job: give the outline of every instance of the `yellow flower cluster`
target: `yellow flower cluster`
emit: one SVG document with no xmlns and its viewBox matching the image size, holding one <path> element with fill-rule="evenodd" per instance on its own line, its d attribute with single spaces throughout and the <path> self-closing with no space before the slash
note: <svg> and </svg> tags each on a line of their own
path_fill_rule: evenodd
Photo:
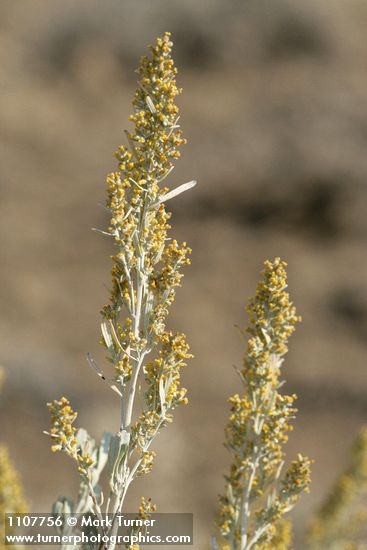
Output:
<svg viewBox="0 0 367 550">
<path fill-rule="evenodd" d="M 290 522 L 283 519 L 272 526 L 271 530 L 273 534 L 271 538 L 271 542 L 269 542 L 254 545 L 254 550 L 290 550 L 292 543 L 293 536 L 292 530 L 292 526 Z"/>
<path fill-rule="evenodd" d="M 111 302 L 103 311 L 104 317 L 113 323 L 120 342 L 115 342 L 111 352 L 113 363 L 117 366 L 121 360 L 127 361 L 129 355 L 123 351 L 136 349 L 138 343 L 164 331 L 164 321 L 174 297 L 174 288 L 180 284 L 181 277 L 180 268 L 189 262 L 188 257 L 191 251 L 184 242 L 182 247 L 174 240 L 166 247 L 169 215 L 166 211 L 163 199 L 167 189 L 158 186 L 173 169 L 173 160 L 179 156 L 178 147 L 185 142 L 178 124 L 178 109 L 174 100 L 180 92 L 175 83 L 176 70 L 172 61 L 170 34 L 166 33 L 162 38 L 158 38 L 155 46 L 151 48 L 151 58 L 143 57 L 138 71 L 139 85 L 133 102 L 134 114 L 130 117 L 135 131 L 127 133 L 129 147 L 121 146 L 116 154 L 120 170 L 109 175 L 107 179 L 108 194 L 107 207 L 111 213 L 111 225 L 109 229 L 119 250 L 113 257 Z M 117 327 L 122 306 L 127 308 L 133 328 L 131 332 L 120 334 Z M 122 384 L 119 368 L 116 380 Z"/>
<path fill-rule="evenodd" d="M 274 538 L 274 525 L 295 503 L 300 492 L 306 489 L 310 481 L 310 461 L 300 455 L 292 464 L 282 481 L 280 477 L 284 459 L 283 445 L 288 441 L 288 433 L 292 427 L 290 423 L 296 412 L 293 405 L 296 395 L 283 395 L 278 392 L 281 385 L 279 377 L 283 357 L 287 350 L 288 340 L 294 329 L 294 325 L 299 319 L 286 291 L 287 285 L 285 263 L 277 257 L 273 262 L 267 261 L 254 298 L 250 302 L 247 309 L 250 319 L 248 346 L 240 376 L 244 386 L 243 396 L 237 394 L 230 398 L 231 411 L 226 431 L 226 445 L 233 457 L 230 473 L 226 478 L 226 493 L 220 497 L 220 510 L 219 523 L 222 535 L 232 550 L 252 548 L 262 548 Z"/>
<path fill-rule="evenodd" d="M 73 411 L 68 400 L 64 396 L 60 399 L 47 404 L 51 415 L 51 425 L 50 434 L 53 444 L 51 448 L 53 452 L 59 451 L 63 451 L 76 461 L 78 465 L 78 470 L 81 475 L 88 476 L 89 469 L 94 462 L 88 453 L 85 453 L 80 450 L 76 436 L 76 429 L 73 424 L 77 416 L 77 412 Z"/>
<path fill-rule="evenodd" d="M 292 461 L 292 462 L 281 485 L 281 496 L 286 495 L 284 500 L 288 500 L 290 494 L 291 501 L 295 500 L 300 492 L 304 491 L 308 492 L 311 480 L 310 473 L 310 460 L 306 457 L 304 457 L 299 453 L 296 460 Z"/>
<path fill-rule="evenodd" d="M 156 435 L 161 425 L 162 419 L 160 414 L 154 411 L 146 410 L 141 413 L 137 421 L 133 424 L 131 429 L 132 443 L 132 448 L 137 447 L 139 450 L 144 451 L 149 443 Z"/>
<path fill-rule="evenodd" d="M 251 299 L 247 309 L 249 315 L 250 325 L 247 330 L 252 336 L 248 342 L 247 356 L 245 356 L 243 372 L 247 383 L 257 389 L 260 383 L 261 387 L 268 387 L 269 383 L 276 384 L 279 374 L 280 362 L 272 360 L 272 356 L 281 357 L 288 351 L 288 339 L 294 331 L 296 322 L 302 319 L 296 315 L 296 309 L 289 300 L 289 295 L 286 291 L 287 286 L 286 263 L 277 258 L 273 262 L 265 261 L 262 279 L 257 286 L 255 297 Z"/>
<path fill-rule="evenodd" d="M 75 437 L 76 429 L 73 425 L 78 413 L 73 411 L 68 400 L 64 396 L 59 400 L 55 400 L 47 405 L 51 415 L 51 427 L 50 434 L 53 441 L 52 450 L 54 452 L 61 450 L 66 451 L 68 454 L 75 455 L 77 451 L 77 441 Z"/>
<path fill-rule="evenodd" d="M 310 547 L 314 550 L 341 550 L 363 548 L 358 541 L 359 533 L 367 521 L 367 509 L 365 500 L 367 495 L 367 427 L 362 427 L 353 447 L 350 465 L 338 480 L 332 492 L 321 509 L 312 526 L 310 536 Z"/>
<path fill-rule="evenodd" d="M 148 388 L 146 392 L 147 403 L 155 410 L 160 413 L 172 409 L 177 405 L 182 403 L 187 404 L 186 389 L 180 387 L 180 377 L 179 372 L 181 368 L 186 366 L 186 361 L 192 357 L 184 334 L 180 333 L 165 332 L 160 337 L 161 347 L 158 357 L 153 361 L 145 365 L 144 369 L 145 379 Z"/>
<path fill-rule="evenodd" d="M 138 513 L 140 519 L 149 519 L 150 515 L 155 512 L 156 512 L 157 508 L 155 504 L 152 502 L 151 498 L 146 499 L 145 497 L 141 497 L 141 501 L 139 506 Z"/>
<path fill-rule="evenodd" d="M 24 497 L 21 483 L 17 472 L 12 465 L 9 455 L 8 450 L 4 445 L 0 445 L 0 549 L 2 550 L 9 547 L 2 543 L 5 534 L 4 517 L 4 513 L 13 513 L 17 514 L 26 513 L 27 509 L 27 504 Z"/>
<path fill-rule="evenodd" d="M 154 460 L 156 453 L 153 451 L 144 451 L 141 456 L 141 459 L 139 467 L 137 470 L 137 476 L 139 476 L 150 473 L 152 469 Z"/>
<path fill-rule="evenodd" d="M 137 476 L 150 472 L 153 464 L 155 453 L 146 451 L 151 442 L 157 434 L 159 429 L 167 423 L 172 421 L 172 415 L 168 412 L 173 410 L 178 404 L 187 404 L 186 389 L 180 386 L 180 368 L 186 366 L 186 361 L 192 357 L 184 334 L 178 333 L 164 332 L 160 337 L 161 346 L 158 357 L 144 366 L 144 372 L 147 388 L 145 395 L 148 410 L 143 411 L 136 422 L 131 427 L 132 438 L 131 443 L 131 448 L 137 448 L 140 454 L 140 465 L 137 471 Z"/>
<path fill-rule="evenodd" d="M 150 498 L 146 499 L 143 497 L 141 497 L 141 501 L 139 506 L 137 519 L 145 520 L 150 518 L 152 513 L 156 512 L 157 508 Z M 142 527 L 134 527 L 129 531 L 129 535 L 137 535 L 144 530 Z M 125 547 L 129 550 L 139 550 L 140 546 L 136 544 L 134 545 L 126 545 Z"/>
</svg>

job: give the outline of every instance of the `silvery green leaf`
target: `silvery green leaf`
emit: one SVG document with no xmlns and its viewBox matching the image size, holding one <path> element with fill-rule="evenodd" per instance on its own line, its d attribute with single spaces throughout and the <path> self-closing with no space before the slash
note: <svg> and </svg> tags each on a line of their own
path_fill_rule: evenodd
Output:
<svg viewBox="0 0 367 550">
<path fill-rule="evenodd" d="M 130 439 L 130 435 L 127 431 L 123 430 L 111 438 L 109 453 L 108 458 L 108 471 L 112 473 L 110 473 L 110 480 L 111 488 L 114 489 L 115 482 L 121 481 L 121 467 L 123 463 L 125 456 L 129 446 Z"/>
<path fill-rule="evenodd" d="M 265 340 L 267 345 L 269 345 L 271 342 L 271 338 L 266 329 L 264 328 L 260 328 L 260 330 Z"/>
<path fill-rule="evenodd" d="M 91 496 L 90 498 L 90 493 L 88 485 L 84 480 L 81 480 L 79 490 L 78 496 L 78 500 L 75 511 L 77 513 L 87 513 L 93 511 L 93 502 Z"/>
<path fill-rule="evenodd" d="M 108 325 L 106 322 L 102 322 L 101 325 L 101 329 L 104 340 L 108 349 L 112 349 L 113 347 L 113 343 L 111 335 L 109 331 Z"/>
<path fill-rule="evenodd" d="M 166 409 L 165 404 L 165 396 L 164 381 L 162 377 L 161 377 L 159 381 L 159 392 L 161 407 L 162 412 L 162 416 L 165 417 L 165 413 Z"/>
<path fill-rule="evenodd" d="M 276 496 L 274 491 L 271 491 L 267 498 L 267 507 L 268 509 L 272 507 L 275 501 L 275 498 Z"/>
<path fill-rule="evenodd" d="M 107 462 L 112 434 L 108 432 L 104 432 L 100 445 L 95 451 L 93 457 L 95 463 L 91 472 L 91 482 L 94 488 L 98 482 L 101 474 Z"/>
<path fill-rule="evenodd" d="M 160 197 L 157 202 L 156 205 L 158 205 L 169 200 L 190 189 L 194 187 L 194 186 L 198 183 L 194 180 L 191 181 L 181 185 L 165 194 L 161 196 Z"/>
<path fill-rule="evenodd" d="M 149 95 L 147 95 L 145 99 L 147 105 L 152 114 L 156 114 L 156 112 L 157 112 L 153 102 Z"/>
<path fill-rule="evenodd" d="M 122 397 L 122 393 L 121 392 L 114 383 L 115 382 L 111 379 L 106 378 L 105 374 L 104 373 L 98 366 L 94 360 L 90 353 L 87 353 L 87 359 L 88 363 L 91 367 L 97 374 L 99 378 L 103 380 L 111 389 L 121 397 Z M 114 361 L 110 358 L 106 358 L 111 362 L 113 362 Z"/>
<path fill-rule="evenodd" d="M 76 434 L 77 443 L 79 448 L 80 447 L 83 451 L 85 447 L 91 440 L 87 432 L 84 428 L 79 428 Z"/>
<path fill-rule="evenodd" d="M 103 501 L 103 494 L 101 486 L 99 484 L 95 484 L 93 487 L 93 490 L 98 503 L 101 505 Z"/>
<path fill-rule="evenodd" d="M 109 451 L 111 440 L 113 436 L 110 432 L 104 432 L 102 438 L 98 451 L 98 455 L 97 466 L 98 471 L 101 472 L 107 463 Z"/>
<path fill-rule="evenodd" d="M 121 441 L 119 436 L 118 434 L 111 437 L 109 450 L 108 459 L 108 468 L 112 473 L 112 471 L 114 467 L 120 450 Z"/>
<path fill-rule="evenodd" d="M 154 303 L 154 296 L 153 294 L 149 294 L 146 300 L 145 309 L 145 320 L 144 318 L 145 327 L 148 327 L 148 325 L 150 321 L 150 316 L 153 309 Z"/>
<path fill-rule="evenodd" d="M 239 377 L 241 381 L 241 382 L 245 384 L 245 382 L 246 382 L 244 377 L 240 369 L 235 365 L 233 365 L 233 367 Z"/>
<path fill-rule="evenodd" d="M 111 233 L 104 231 L 98 228 L 93 227 L 92 230 L 93 231 L 94 231 L 105 236 L 107 236 L 111 237 L 112 235 Z"/>
<path fill-rule="evenodd" d="M 59 497 L 52 507 L 52 513 L 57 516 L 61 516 L 64 514 L 69 514 L 73 512 L 73 508 L 74 506 L 73 501 L 69 499 L 66 497 Z M 63 534 L 65 525 L 63 525 L 59 527 L 55 525 L 55 528 L 59 534 Z"/>
<path fill-rule="evenodd" d="M 280 478 L 281 474 L 284 464 L 284 459 L 279 465 L 275 476 L 275 480 L 277 480 L 277 482 Z"/>
<path fill-rule="evenodd" d="M 273 391 L 270 401 L 269 406 L 269 410 L 272 410 L 275 404 L 277 396 L 277 392 Z"/>
<path fill-rule="evenodd" d="M 52 513 L 57 514 L 65 514 L 72 513 L 74 504 L 72 500 L 66 497 L 62 496 L 63 497 L 59 497 L 52 507 Z"/>
</svg>

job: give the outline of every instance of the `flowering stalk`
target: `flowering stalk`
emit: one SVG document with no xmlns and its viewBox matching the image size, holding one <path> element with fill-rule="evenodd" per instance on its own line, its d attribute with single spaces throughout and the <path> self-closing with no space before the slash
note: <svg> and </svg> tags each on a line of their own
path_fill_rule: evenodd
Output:
<svg viewBox="0 0 367 550">
<path fill-rule="evenodd" d="M 226 445 L 232 456 L 231 472 L 226 478 L 226 493 L 220 497 L 219 523 L 221 535 L 225 541 L 221 549 L 242 550 L 276 548 L 286 548 L 290 537 L 285 530 L 279 539 L 279 519 L 295 505 L 300 493 L 307 490 L 310 480 L 310 461 L 299 454 L 282 477 L 282 471 L 285 457 L 283 447 L 286 442 L 296 410 L 293 406 L 296 395 L 283 395 L 279 391 L 284 382 L 280 381 L 281 366 L 287 350 L 288 339 L 294 330 L 294 325 L 299 319 L 286 291 L 286 264 L 278 258 L 272 262 L 267 261 L 254 298 L 250 302 L 247 309 L 251 323 L 247 330 L 250 334 L 243 366 L 239 373 L 243 388 L 242 396 L 237 394 L 230 398 L 231 412 L 226 431 Z M 272 544 L 276 538 L 280 541 L 278 545 Z"/>
<path fill-rule="evenodd" d="M 5 527 L 4 523 L 5 519 L 5 513 L 22 514 L 27 512 L 27 505 L 24 498 L 23 491 L 19 476 L 12 463 L 9 456 L 8 450 L 4 445 L 0 445 L 0 550 L 4 550 L 9 547 L 3 543 L 5 534 Z M 8 528 L 7 531 L 7 535 L 11 535 L 14 534 L 14 529 Z M 16 548 L 20 548 L 18 545 Z"/>
<path fill-rule="evenodd" d="M 6 446 L 2 444 L 0 446 L 0 550 L 4 550 L 9 547 L 4 543 L 5 529 L 5 514 L 11 513 L 18 514 L 26 513 L 28 506 L 24 496 L 23 488 L 18 473 L 14 467 L 10 458 L 8 450 Z M 4 375 L 3 370 L 0 367 L 0 389 L 3 383 Z M 8 526 L 7 535 L 11 535 L 15 534 L 15 529 Z M 15 550 L 23 547 L 15 546 Z"/>
<path fill-rule="evenodd" d="M 358 534 L 366 524 L 367 518 L 367 510 L 365 501 L 367 494 L 367 427 L 362 427 L 353 447 L 350 464 L 344 473 L 339 477 L 333 490 L 321 508 L 311 528 L 309 546 L 313 550 L 360 550 L 367 548 L 362 542 L 357 542 Z"/>
<path fill-rule="evenodd" d="M 116 435 L 107 434 L 98 448 L 84 430 L 76 431 L 73 425 L 76 415 L 65 398 L 49 404 L 52 422 L 50 435 L 54 442 L 53 450 L 63 450 L 77 462 L 81 478 L 80 493 L 76 508 L 100 514 L 104 503 L 105 511 L 116 515 L 121 511 L 129 486 L 136 477 L 150 472 L 155 455 L 150 446 L 160 429 L 172 420 L 172 411 L 177 405 L 187 403 L 186 390 L 180 386 L 180 370 L 191 356 L 184 334 L 166 330 L 166 319 L 182 277 L 181 268 L 189 263 L 190 250 L 185 243 L 180 245 L 168 236 L 170 215 L 164 206 L 167 201 L 193 186 L 195 182 L 185 184 L 171 191 L 161 185 L 173 169 L 173 162 L 180 156 L 179 148 L 184 142 L 179 125 L 178 109 L 174 100 L 180 92 L 175 81 L 176 70 L 172 59 L 170 35 L 166 33 L 151 49 L 151 57 L 142 57 L 138 71 L 138 86 L 133 100 L 134 112 L 130 118 L 134 130 L 126 133 L 128 145 L 119 147 L 116 153 L 119 169 L 107 176 L 107 208 L 111 215 L 110 228 L 105 233 L 113 239 L 114 248 L 110 302 L 102 310 L 102 342 L 114 371 L 112 377 L 106 376 L 89 355 L 89 363 L 120 398 L 121 406 L 119 429 Z M 106 462 L 109 475 L 109 491 L 106 499 L 97 482 Z M 64 511 L 74 506 L 63 498 L 58 504 Z M 136 396 L 140 391 L 142 406 L 138 408 Z M 112 535 L 116 530 L 116 522 L 112 529 Z"/>
</svg>

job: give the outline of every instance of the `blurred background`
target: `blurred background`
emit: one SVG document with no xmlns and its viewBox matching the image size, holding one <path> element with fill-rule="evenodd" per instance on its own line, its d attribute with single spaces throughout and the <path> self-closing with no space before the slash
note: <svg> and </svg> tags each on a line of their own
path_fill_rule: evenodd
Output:
<svg viewBox="0 0 367 550">
<path fill-rule="evenodd" d="M 103 351 L 99 346 L 99 311 L 108 298 L 111 242 L 92 232 L 91 227 L 105 228 L 109 221 L 99 204 L 105 201 L 105 174 L 116 167 L 112 153 L 123 140 L 135 85 L 137 62 L 158 34 L 170 29 L 175 45 L 174 54 L 179 70 L 181 121 L 188 142 L 169 185 L 173 186 L 195 178 L 199 186 L 171 203 L 176 238 L 187 240 L 193 249 L 192 267 L 188 268 L 171 315 L 170 328 L 187 332 L 195 358 L 184 374 L 191 404 L 176 411 L 175 422 L 162 433 L 156 444 L 158 455 L 153 474 L 137 482 L 128 507 L 134 512 L 140 495 L 152 496 L 161 511 L 192 511 L 195 515 L 195 548 L 206 548 L 213 529 L 212 519 L 230 459 L 222 445 L 228 395 L 240 389 L 232 364 L 240 365 L 245 343 L 234 326 L 246 326 L 245 303 L 253 293 L 264 259 L 280 256 L 288 262 L 290 292 L 304 320 L 292 340 L 284 369 L 288 391 L 299 394 L 299 415 L 287 450 L 290 459 L 298 450 L 315 458 L 312 491 L 294 511 L 299 549 L 306 525 L 347 460 L 348 448 L 360 425 L 367 420 L 366 377 L 367 314 L 366 198 L 367 158 L 367 3 L 363 0 L 230 0 L 154 0 L 103 0 L 49 2 L 45 0 L 4 0 L 0 8 L 0 156 L 0 362 L 8 377 L 1 398 L 1 439 L 7 442 L 24 482 L 32 511 L 46 512 L 59 494 L 75 495 L 78 479 L 67 456 L 51 454 L 48 438 L 41 433 L 49 424 L 46 402 L 65 394 L 80 412 L 79 423 L 98 438 L 104 429 L 118 430 L 118 401 L 88 368 L 84 355 L 89 351 L 103 364 Z"/>
</svg>

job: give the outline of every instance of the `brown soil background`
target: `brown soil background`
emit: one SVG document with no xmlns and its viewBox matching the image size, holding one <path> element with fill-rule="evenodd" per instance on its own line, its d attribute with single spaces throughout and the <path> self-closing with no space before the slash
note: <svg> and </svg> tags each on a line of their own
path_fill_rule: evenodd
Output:
<svg viewBox="0 0 367 550">
<path fill-rule="evenodd" d="M 294 511 L 298 548 L 303 548 L 302 535 L 309 519 L 330 488 L 340 468 L 346 463 L 349 445 L 367 416 L 366 336 L 367 332 L 366 184 L 367 166 L 367 4 L 362 0 L 276 0 L 230 1 L 124 0 L 87 1 L 3 0 L 0 7 L 1 124 L 0 173 L 0 361 L 8 375 L 1 401 L 1 439 L 8 442 L 34 511 L 47 511 L 57 494 L 74 494 L 77 478 L 66 456 L 52 455 L 42 430 L 49 426 L 45 402 L 65 394 L 80 412 L 79 422 L 98 438 L 103 429 L 117 430 L 118 402 L 88 369 L 84 354 L 90 350 L 102 364 L 104 351 L 99 348 L 99 310 L 108 296 L 110 243 L 89 230 L 109 223 L 98 203 L 104 202 L 104 175 L 116 166 L 111 153 L 123 139 L 135 83 L 134 69 L 147 44 L 165 30 L 172 30 L 180 85 L 185 89 L 180 101 L 183 128 L 188 141 L 171 182 L 171 186 L 196 178 L 198 187 L 172 203 L 174 234 L 192 245 L 193 257 L 173 309 L 169 327 L 187 332 L 195 358 L 183 375 L 190 394 L 190 405 L 176 412 L 175 421 L 157 440 L 158 457 L 153 474 L 137 482 L 129 507 L 134 511 L 139 494 L 151 495 L 162 511 L 193 511 L 195 515 L 195 548 L 206 548 L 228 458 L 222 444 L 224 423 L 228 412 L 226 398 L 239 388 L 232 364 L 240 364 L 244 344 L 233 325 L 246 326 L 244 304 L 252 293 L 264 260 L 279 255 L 288 261 L 290 290 L 304 321 L 293 338 L 284 369 L 288 390 L 299 394 L 299 413 L 288 449 L 289 458 L 298 450 L 315 458 L 312 491 Z"/>
</svg>

